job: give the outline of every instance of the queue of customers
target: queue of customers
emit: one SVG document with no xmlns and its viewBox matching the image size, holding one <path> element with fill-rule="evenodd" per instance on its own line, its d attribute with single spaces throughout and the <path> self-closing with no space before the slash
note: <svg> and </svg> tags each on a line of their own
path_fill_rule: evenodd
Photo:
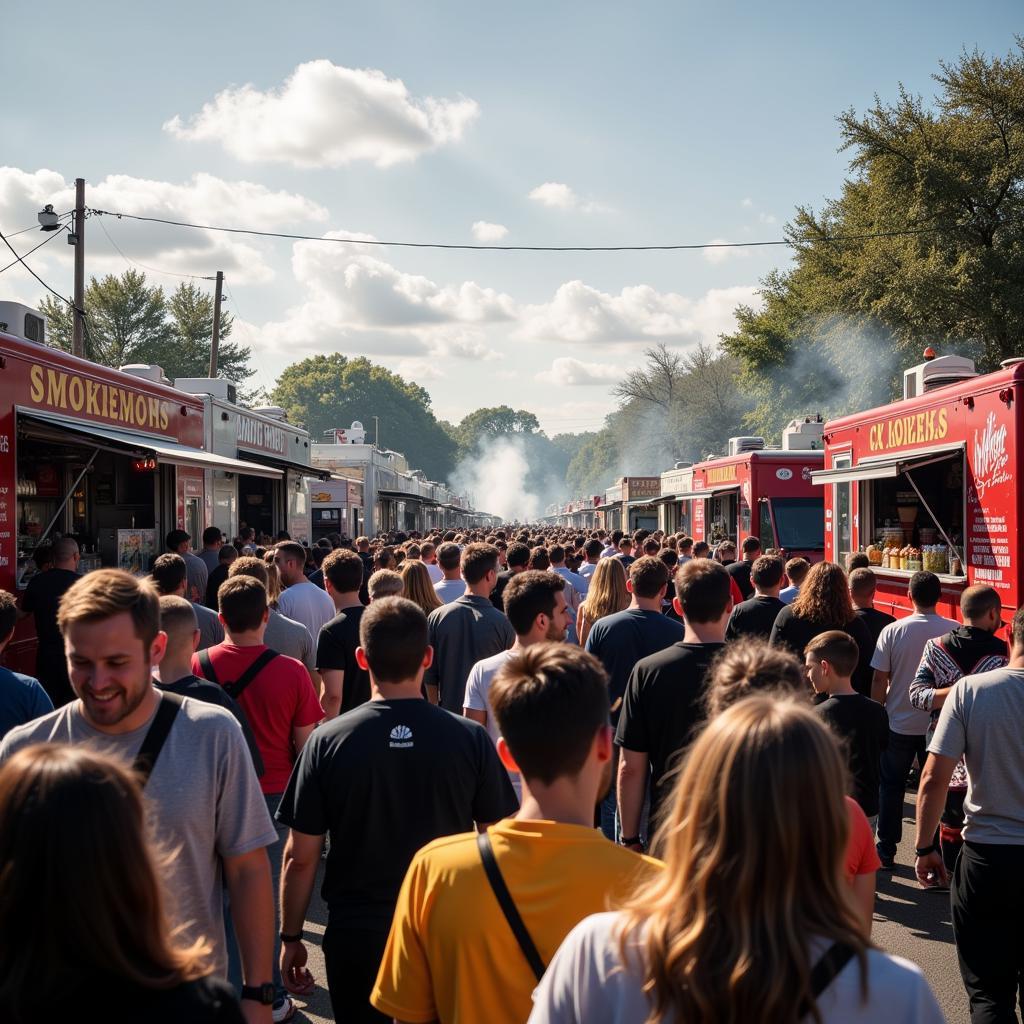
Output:
<svg viewBox="0 0 1024 1024">
<path fill-rule="evenodd" d="M 998 899 L 1013 900 L 1018 845 L 1024 850 L 1024 803 L 1009 772 L 979 774 L 980 758 L 1006 758 L 1024 714 L 1015 686 L 1024 667 L 1024 613 L 1013 619 L 1010 651 L 998 638 L 999 596 L 985 586 L 965 590 L 962 625 L 937 615 L 938 579 L 920 572 L 909 581 L 914 615 L 887 623 L 874 608 L 871 571 L 782 559 L 749 538 L 723 563 L 685 537 L 525 530 L 329 541 L 314 554 L 285 538 L 266 549 L 203 544 L 207 586 L 192 586 L 184 549 L 161 555 L 147 580 L 109 569 L 74 578 L 53 607 L 72 699 L 52 701 L 38 681 L 0 669 L 0 1000 L 10 1021 L 63 1019 L 101 986 L 106 1020 L 285 1021 L 325 982 L 337 1021 L 865 1021 L 930 1022 L 944 1019 L 919 968 L 871 945 L 876 871 L 893 868 L 902 822 L 902 793 L 915 758 L 925 765 L 918 805 L 916 873 L 927 888 L 951 886 L 958 954 L 975 1021 L 999 1020 L 1016 995 L 1017 952 L 983 923 Z M 310 971 L 306 917 L 318 880 L 327 911 L 321 979 Z M 0 650 L 25 609 L 0 594 Z M 214 621 L 204 612 L 220 567 Z"/>
</svg>

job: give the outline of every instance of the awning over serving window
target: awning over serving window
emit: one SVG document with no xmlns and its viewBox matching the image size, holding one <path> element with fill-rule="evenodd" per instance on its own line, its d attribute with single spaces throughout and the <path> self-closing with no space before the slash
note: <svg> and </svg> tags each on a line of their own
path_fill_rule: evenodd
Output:
<svg viewBox="0 0 1024 1024">
<path fill-rule="evenodd" d="M 43 412 L 25 410 L 18 408 L 18 424 L 31 424 L 32 432 L 52 439 L 55 431 L 73 434 L 95 444 L 116 449 L 139 458 L 156 458 L 158 462 L 165 464 L 254 475 L 280 480 L 282 474 L 280 469 L 252 464 L 191 447 L 166 439 L 131 431 L 122 430 L 101 424 Z"/>
<path fill-rule="evenodd" d="M 855 466 L 814 471 L 811 475 L 811 482 L 816 485 L 839 484 L 853 482 L 896 478 L 906 471 L 949 459 L 963 451 L 963 445 L 959 444 L 946 449 L 913 455 L 904 454 L 890 458 L 862 462 Z"/>
<path fill-rule="evenodd" d="M 252 452 L 239 449 L 238 454 L 241 460 L 245 463 L 288 470 L 303 476 L 314 477 L 320 480 L 325 481 L 331 478 L 330 470 L 298 463 L 272 454 Z M 251 475 L 260 475 L 251 468 L 243 471 Z"/>
<path fill-rule="evenodd" d="M 737 490 L 741 487 L 739 482 L 732 482 L 732 483 L 716 485 L 688 492 L 683 492 L 670 496 L 669 500 L 674 501 L 680 501 L 714 497 L 727 492 Z"/>
</svg>

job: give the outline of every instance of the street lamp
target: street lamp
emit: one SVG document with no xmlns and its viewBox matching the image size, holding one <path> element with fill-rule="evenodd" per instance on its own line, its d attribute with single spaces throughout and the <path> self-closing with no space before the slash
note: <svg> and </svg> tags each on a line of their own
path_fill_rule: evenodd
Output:
<svg viewBox="0 0 1024 1024">
<path fill-rule="evenodd" d="M 40 231 L 47 232 L 58 230 L 60 226 L 59 217 L 54 211 L 52 204 L 47 204 L 37 215 L 37 219 L 40 225 Z"/>
</svg>

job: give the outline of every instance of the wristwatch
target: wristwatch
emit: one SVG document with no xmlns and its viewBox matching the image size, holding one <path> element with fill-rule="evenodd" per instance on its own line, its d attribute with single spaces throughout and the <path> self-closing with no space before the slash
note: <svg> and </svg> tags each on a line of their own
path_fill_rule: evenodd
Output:
<svg viewBox="0 0 1024 1024">
<path fill-rule="evenodd" d="M 241 989 L 241 999 L 255 1001 L 263 1005 L 273 1005 L 276 997 L 276 990 L 272 981 L 255 986 L 243 985 Z"/>
<path fill-rule="evenodd" d="M 937 851 L 939 847 L 934 842 L 926 846 L 915 848 L 915 854 L 918 858 L 926 856 Z"/>
<path fill-rule="evenodd" d="M 283 931 L 279 932 L 279 938 L 282 943 L 285 944 L 300 942 L 304 939 L 304 935 L 301 931 L 295 934 L 288 934 Z"/>
<path fill-rule="evenodd" d="M 625 847 L 634 846 L 640 846 L 642 849 L 645 845 L 642 837 L 638 836 L 632 837 L 620 837 L 619 844 Z"/>
</svg>

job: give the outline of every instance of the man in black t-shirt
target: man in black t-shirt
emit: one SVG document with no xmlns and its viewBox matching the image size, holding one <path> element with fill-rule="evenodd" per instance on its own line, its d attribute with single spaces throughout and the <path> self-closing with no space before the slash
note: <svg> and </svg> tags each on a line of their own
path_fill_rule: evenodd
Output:
<svg viewBox="0 0 1024 1024">
<path fill-rule="evenodd" d="M 369 675 L 357 663 L 355 653 L 359 645 L 360 620 L 365 610 L 359 594 L 364 581 L 362 560 L 354 553 L 345 549 L 337 549 L 326 556 L 322 565 L 326 590 L 334 603 L 338 614 L 322 626 L 317 637 L 316 666 L 324 685 L 323 708 L 328 719 L 357 707 L 370 699 Z"/>
<path fill-rule="evenodd" d="M 518 804 L 507 774 L 486 731 L 476 723 L 436 707 L 421 698 L 422 677 L 432 659 L 426 618 L 418 606 L 403 598 L 385 598 L 373 603 L 362 615 L 357 663 L 370 674 L 372 700 L 318 728 L 303 748 L 277 812 L 277 819 L 290 828 L 283 878 L 281 971 L 286 986 L 297 992 L 307 987 L 306 951 L 301 941 L 305 915 L 319 866 L 324 833 L 332 837 L 321 891 L 329 912 L 322 948 L 335 1019 L 350 1022 L 382 1022 L 390 1020 L 368 1005 L 402 882 L 414 854 L 425 844 L 442 836 L 467 832 L 515 813 Z"/>
<path fill-rule="evenodd" d="M 731 562 L 727 565 L 727 570 L 737 584 L 744 601 L 750 600 L 754 593 L 754 586 L 751 581 L 753 563 L 761 556 L 761 545 L 758 537 L 748 536 L 742 541 L 742 560 Z"/>
<path fill-rule="evenodd" d="M 683 640 L 638 662 L 630 677 L 615 737 L 620 753 L 617 789 L 623 844 L 641 850 L 644 844 L 640 831 L 642 806 L 650 783 L 650 812 L 651 832 L 657 826 L 660 807 L 671 787 L 666 775 L 692 741 L 705 715 L 706 675 L 711 662 L 724 645 L 726 627 L 732 607 L 729 575 L 723 566 L 709 559 L 696 559 L 684 565 L 677 574 L 675 608 L 684 620 L 685 630 Z"/>
<path fill-rule="evenodd" d="M 531 552 L 528 546 L 517 542 L 509 546 L 506 551 L 506 560 L 507 568 L 497 573 L 495 586 L 490 596 L 491 602 L 498 611 L 504 612 L 504 591 L 508 584 L 514 576 L 526 570 L 529 565 Z"/>
<path fill-rule="evenodd" d="M 749 578 L 754 588 L 754 596 L 734 606 L 726 632 L 726 639 L 730 640 L 745 636 L 756 636 L 767 640 L 780 610 L 785 607 L 779 596 L 785 567 L 782 559 L 775 556 L 761 556 L 752 563 Z"/>
<path fill-rule="evenodd" d="M 805 650 L 805 661 L 808 677 L 816 693 L 825 695 L 825 699 L 814 707 L 815 712 L 826 721 L 840 739 L 846 755 L 853 784 L 853 795 L 874 827 L 879 807 L 880 757 L 888 742 L 889 728 L 888 715 L 882 705 L 854 690 L 850 679 L 857 666 L 860 652 L 858 646 L 848 634 L 838 630 L 831 630 L 820 634 L 807 643 Z"/>
<path fill-rule="evenodd" d="M 871 640 L 872 648 L 877 644 L 878 638 L 885 626 L 895 621 L 894 617 L 874 608 L 874 599 L 877 579 L 871 568 L 855 568 L 849 575 L 849 587 L 856 616 L 864 622 Z"/>
<path fill-rule="evenodd" d="M 36 676 L 48 694 L 56 709 L 75 699 L 68 678 L 63 638 L 57 623 L 57 614 L 61 598 L 79 578 L 78 569 L 80 555 L 78 544 L 72 537 L 62 537 L 53 543 L 53 568 L 36 574 L 30 581 L 21 599 L 22 615 L 33 614 L 38 642 L 36 669 Z"/>
</svg>

